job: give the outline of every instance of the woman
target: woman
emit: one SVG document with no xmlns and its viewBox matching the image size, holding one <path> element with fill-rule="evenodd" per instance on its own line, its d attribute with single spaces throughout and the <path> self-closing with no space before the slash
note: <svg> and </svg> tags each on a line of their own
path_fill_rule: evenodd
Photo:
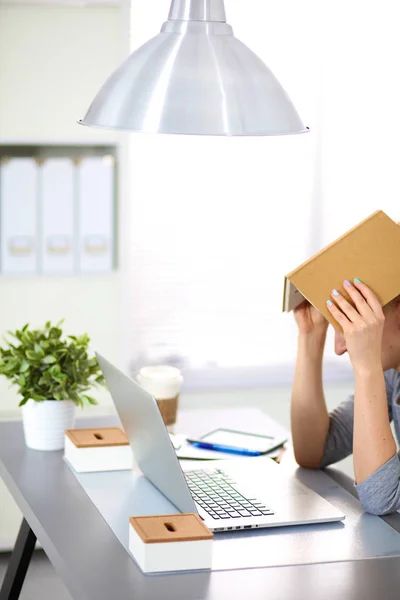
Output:
<svg viewBox="0 0 400 600">
<path fill-rule="evenodd" d="M 346 457 L 353 452 L 353 458 L 356 487 L 363 509 L 373 514 L 383 515 L 400 509 L 400 460 L 389 421 L 394 420 L 396 435 L 400 441 L 400 374 L 396 369 L 400 363 L 400 296 L 382 308 L 373 292 L 356 278 L 352 283 L 346 280 L 343 285 L 354 303 L 354 307 L 336 290 L 332 291 L 331 298 L 327 300 L 328 310 L 341 326 L 344 334 L 335 332 L 335 351 L 339 356 L 348 351 L 354 372 L 355 392 L 329 415 L 326 407 L 322 381 L 322 360 L 328 322 L 314 307 L 305 302 L 295 310 L 295 317 L 298 327 L 298 350 L 291 404 L 291 423 L 295 456 L 299 465 L 308 468 L 323 468 Z"/>
</svg>

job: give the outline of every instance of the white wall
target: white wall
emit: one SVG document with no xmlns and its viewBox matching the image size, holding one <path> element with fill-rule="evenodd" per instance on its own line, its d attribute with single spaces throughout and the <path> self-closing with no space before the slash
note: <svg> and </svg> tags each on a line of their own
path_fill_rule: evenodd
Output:
<svg viewBox="0 0 400 600">
<path fill-rule="evenodd" d="M 91 140 L 116 140 L 115 133 L 95 130 L 78 125 L 77 120 L 83 117 L 94 95 L 103 81 L 120 62 L 126 52 L 126 41 L 123 37 L 123 26 L 120 7 L 91 8 L 55 6 L 0 6 L 0 140 Z"/>
<path fill-rule="evenodd" d="M 128 30 L 124 10 L 120 7 L 89 8 L 57 6 L 0 6 L 0 143 L 52 143 L 118 143 L 117 132 L 96 130 L 78 125 L 76 121 L 83 116 L 93 97 L 105 79 L 120 63 L 128 52 Z M 123 287 L 121 273 L 89 277 L 15 278 L 0 276 L 0 334 L 28 322 L 38 327 L 48 319 L 65 319 L 65 329 L 72 333 L 88 332 L 92 339 L 93 347 L 100 348 L 111 358 L 117 360 L 120 347 L 120 310 Z M 17 401 L 15 392 L 8 389 L 8 382 L 0 378 L 0 417 L 14 413 Z M 104 404 L 109 404 L 109 396 L 103 393 L 99 396 Z"/>
<path fill-rule="evenodd" d="M 128 20 L 124 8 L 118 7 L 95 8 L 50 6 L 0 6 L 0 143 L 113 143 L 119 140 L 117 134 L 79 126 L 76 121 L 83 116 L 98 88 L 128 53 Z M 0 277 L 0 334 L 29 322 L 34 326 L 39 326 L 47 320 L 65 318 L 65 328 L 71 333 L 89 332 L 93 345 L 113 360 L 118 361 L 122 346 L 120 342 L 122 327 L 121 306 L 124 293 L 123 278 L 120 271 L 111 275 L 87 277 L 19 278 Z M 21 515 L 4 485 L 0 480 L 0 550 L 11 546 L 19 527 Z M 16 393 L 8 388 L 8 381 L 0 378 L 0 418 L 19 416 Z M 110 404 L 109 395 L 104 392 L 98 396 L 102 405 L 99 410 L 105 411 Z M 125 190 L 121 181 L 120 191 Z M 119 218 L 124 219 L 122 210 Z"/>
</svg>

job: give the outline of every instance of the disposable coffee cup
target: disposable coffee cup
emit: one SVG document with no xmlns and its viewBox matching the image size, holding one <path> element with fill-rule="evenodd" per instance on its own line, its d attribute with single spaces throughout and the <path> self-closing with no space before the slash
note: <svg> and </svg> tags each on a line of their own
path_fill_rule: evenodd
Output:
<svg viewBox="0 0 400 600">
<path fill-rule="evenodd" d="M 168 429 L 172 431 L 174 425 L 177 417 L 178 403 L 181 386 L 183 379 L 179 369 L 168 365 L 159 365 L 155 366 L 150 366 L 141 368 L 136 378 L 139 384 L 149 393 L 154 397 L 156 401 L 164 422 Z"/>
</svg>

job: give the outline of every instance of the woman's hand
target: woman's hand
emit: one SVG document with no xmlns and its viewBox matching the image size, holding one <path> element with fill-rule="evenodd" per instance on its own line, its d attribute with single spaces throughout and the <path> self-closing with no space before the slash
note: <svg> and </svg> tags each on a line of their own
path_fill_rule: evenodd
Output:
<svg viewBox="0 0 400 600">
<path fill-rule="evenodd" d="M 335 302 L 327 301 L 328 310 L 342 327 L 348 353 L 354 369 L 368 370 L 382 366 L 382 339 L 385 317 L 379 301 L 371 290 L 356 278 L 353 284 L 346 280 L 344 285 L 355 306 L 353 307 L 337 290 L 333 290 L 331 295 Z"/>
<path fill-rule="evenodd" d="M 306 300 L 294 309 L 294 314 L 297 325 L 298 325 L 299 333 L 307 335 L 313 333 L 324 335 L 326 334 L 327 328 L 329 323 L 321 313 Z"/>
</svg>

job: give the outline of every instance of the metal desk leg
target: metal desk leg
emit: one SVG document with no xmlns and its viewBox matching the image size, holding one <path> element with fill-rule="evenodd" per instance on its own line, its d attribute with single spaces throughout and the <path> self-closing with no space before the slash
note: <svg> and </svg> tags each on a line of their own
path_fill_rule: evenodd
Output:
<svg viewBox="0 0 400 600">
<path fill-rule="evenodd" d="M 14 548 L 12 552 L 3 583 L 0 590 L 0 600 L 18 600 L 30 562 L 36 541 L 36 537 L 24 517 L 22 522 Z"/>
</svg>

